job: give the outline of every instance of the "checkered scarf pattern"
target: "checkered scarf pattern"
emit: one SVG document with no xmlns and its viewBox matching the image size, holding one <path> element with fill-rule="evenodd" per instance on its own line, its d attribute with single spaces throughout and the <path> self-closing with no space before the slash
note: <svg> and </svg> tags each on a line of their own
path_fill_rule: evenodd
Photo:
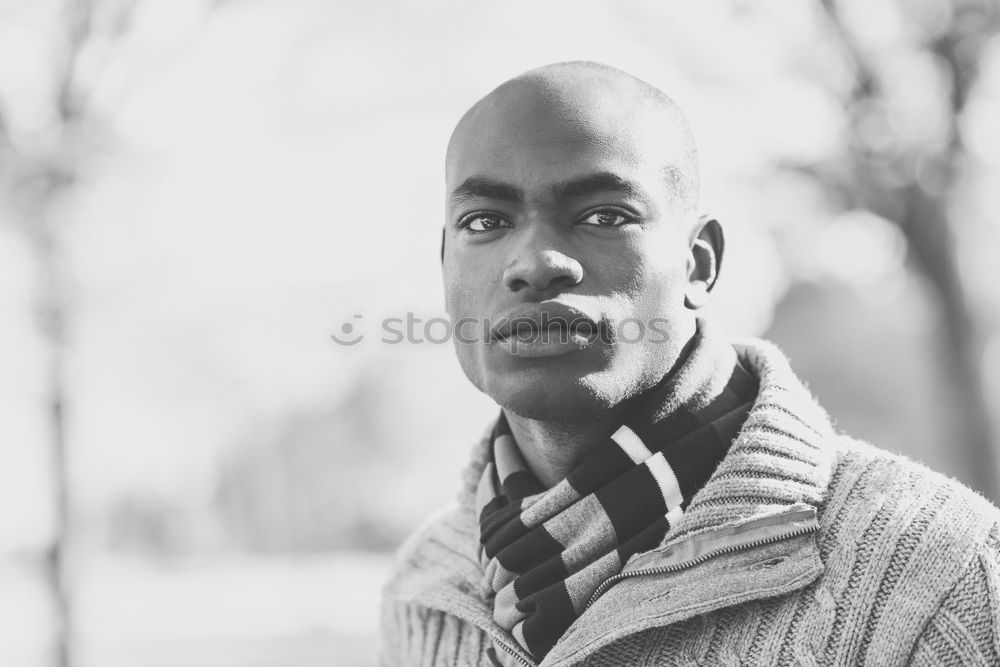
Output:
<svg viewBox="0 0 1000 667">
<path fill-rule="evenodd" d="M 476 503 L 480 525 L 480 559 L 489 591 L 494 592 L 493 617 L 539 662 L 585 608 L 594 591 L 606 579 L 618 573 L 631 555 L 657 547 L 682 515 L 694 494 L 706 483 L 741 428 L 757 394 L 757 381 L 737 363 L 733 348 L 697 337 L 681 368 L 649 392 L 610 439 L 600 444 L 561 482 L 546 490 L 526 465 L 502 412 L 491 435 L 491 457 L 478 484 Z"/>
</svg>

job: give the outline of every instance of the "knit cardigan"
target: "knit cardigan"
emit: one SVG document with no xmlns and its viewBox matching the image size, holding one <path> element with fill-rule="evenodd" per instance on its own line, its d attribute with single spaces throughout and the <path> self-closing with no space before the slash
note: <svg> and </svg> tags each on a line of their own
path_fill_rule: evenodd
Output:
<svg viewBox="0 0 1000 667">
<path fill-rule="evenodd" d="M 579 665 L 1000 665 L 1000 510 L 969 489 L 914 462 L 835 433 L 828 418 L 791 371 L 783 355 L 769 343 L 753 339 L 735 345 L 743 365 L 761 380 L 759 393 L 745 425 L 722 462 L 657 549 L 632 557 L 620 576 L 607 584 L 543 660 L 540 667 Z M 472 490 L 487 457 L 486 438 L 477 445 L 457 504 L 435 515 L 402 546 L 382 600 L 382 665 L 493 665 L 491 637 L 508 646 L 515 642 L 493 621 L 476 556 L 478 537 Z M 531 667 L 531 658 L 511 647 L 515 662 Z"/>
</svg>

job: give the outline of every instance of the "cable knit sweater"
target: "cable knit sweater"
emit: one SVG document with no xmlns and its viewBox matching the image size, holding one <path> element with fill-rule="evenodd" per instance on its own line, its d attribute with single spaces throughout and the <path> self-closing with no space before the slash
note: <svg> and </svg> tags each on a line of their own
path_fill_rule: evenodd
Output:
<svg viewBox="0 0 1000 667">
<path fill-rule="evenodd" d="M 1000 511 L 968 488 L 913 462 L 834 433 L 828 419 L 793 374 L 778 349 L 756 339 L 736 345 L 742 364 L 760 379 L 761 389 L 748 419 L 725 459 L 657 549 L 632 557 L 620 575 L 609 582 L 542 661 L 541 667 L 580 665 L 1000 665 Z M 383 665 L 493 665 L 491 637 L 510 649 L 506 659 L 530 667 L 534 663 L 493 620 L 476 557 L 478 534 L 473 508 L 473 487 L 486 458 L 486 440 L 478 444 L 458 504 L 433 517 L 401 547 L 393 576 L 385 588 L 382 609 Z"/>
</svg>

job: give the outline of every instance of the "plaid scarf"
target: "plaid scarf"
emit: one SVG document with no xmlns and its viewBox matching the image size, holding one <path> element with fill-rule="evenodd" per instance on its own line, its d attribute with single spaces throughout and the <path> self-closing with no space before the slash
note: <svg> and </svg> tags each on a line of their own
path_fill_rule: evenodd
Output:
<svg viewBox="0 0 1000 667">
<path fill-rule="evenodd" d="M 703 336 L 700 328 L 680 367 L 637 401 L 621 427 L 607 440 L 595 447 L 565 479 L 546 490 L 526 465 L 502 412 L 491 434 L 491 456 L 478 483 L 476 504 L 480 525 L 480 558 L 488 590 L 494 594 L 493 617 L 539 662 L 585 608 L 596 588 L 606 579 L 618 573 L 631 555 L 655 548 L 678 521 L 694 494 L 706 483 L 743 425 L 757 393 L 757 381 L 739 365 L 732 346 Z"/>
</svg>

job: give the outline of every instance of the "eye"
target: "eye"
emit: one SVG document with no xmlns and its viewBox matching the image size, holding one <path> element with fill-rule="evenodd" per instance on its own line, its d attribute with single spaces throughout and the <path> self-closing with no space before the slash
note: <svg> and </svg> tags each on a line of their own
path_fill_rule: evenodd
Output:
<svg viewBox="0 0 1000 667">
<path fill-rule="evenodd" d="M 460 227 L 474 233 L 479 233 L 492 231 L 503 228 L 512 227 L 511 223 L 498 214 L 486 213 L 473 213 L 463 218 L 459 223 Z"/>
<path fill-rule="evenodd" d="M 606 209 L 592 212 L 580 220 L 579 224 L 609 228 L 619 227 L 634 221 L 633 217 L 621 211 Z"/>
</svg>

